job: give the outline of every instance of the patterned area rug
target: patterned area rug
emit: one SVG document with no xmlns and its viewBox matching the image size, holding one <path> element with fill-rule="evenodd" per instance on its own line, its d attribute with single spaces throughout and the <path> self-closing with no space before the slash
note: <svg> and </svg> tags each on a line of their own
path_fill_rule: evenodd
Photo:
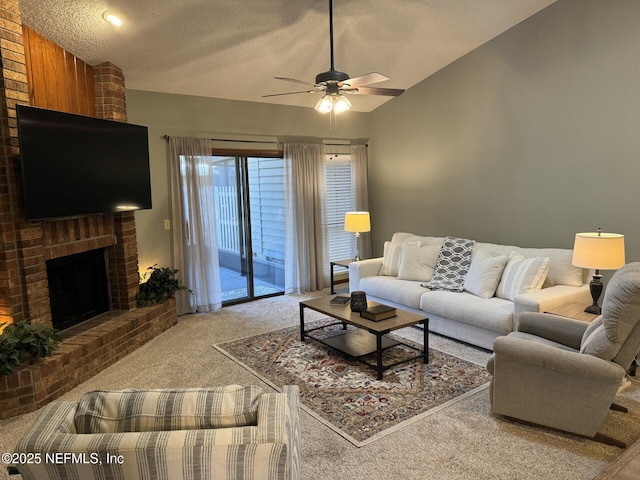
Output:
<svg viewBox="0 0 640 480">
<path fill-rule="evenodd" d="M 429 364 L 425 365 L 419 358 L 385 371 L 382 381 L 378 381 L 374 370 L 366 365 L 314 340 L 299 341 L 299 327 L 289 328 L 213 346 L 279 391 L 283 385 L 295 384 L 300 386 L 302 408 L 358 447 L 363 446 L 406 425 L 479 391 L 488 386 L 489 376 L 484 367 L 430 348 Z M 401 345 L 385 350 L 384 363 L 388 364 L 417 355 L 415 351 Z M 331 326 L 323 330 L 321 335 L 328 336 L 343 332 L 340 326 Z M 420 344 L 403 338 L 402 342 L 421 348 Z M 375 363 L 375 353 L 368 360 Z M 306 328 L 315 326 L 310 322 Z"/>
</svg>

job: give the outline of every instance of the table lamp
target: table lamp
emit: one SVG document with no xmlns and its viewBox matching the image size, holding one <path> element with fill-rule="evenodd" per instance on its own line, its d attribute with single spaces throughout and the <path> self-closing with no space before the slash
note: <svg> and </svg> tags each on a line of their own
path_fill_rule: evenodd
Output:
<svg viewBox="0 0 640 480">
<path fill-rule="evenodd" d="M 355 234 L 356 248 L 355 261 L 361 260 L 358 254 L 358 239 L 361 232 L 368 232 L 371 230 L 370 225 L 370 217 L 369 212 L 345 212 L 345 218 L 344 231 L 349 232 L 354 232 Z"/>
<path fill-rule="evenodd" d="M 599 228 L 597 232 L 577 233 L 575 237 L 572 264 L 579 267 L 596 270 L 590 283 L 590 292 L 594 303 L 586 308 L 585 312 L 601 315 L 601 308 L 598 304 L 598 300 L 602 292 L 603 288 L 602 276 L 599 270 L 615 270 L 623 266 L 625 261 L 624 235 L 612 233 L 605 233 Z"/>
</svg>

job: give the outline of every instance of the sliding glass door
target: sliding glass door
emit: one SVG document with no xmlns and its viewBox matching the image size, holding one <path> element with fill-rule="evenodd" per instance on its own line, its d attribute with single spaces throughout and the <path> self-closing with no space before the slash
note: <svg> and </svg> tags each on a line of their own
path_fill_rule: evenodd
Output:
<svg viewBox="0 0 640 480">
<path fill-rule="evenodd" d="M 283 159 L 279 157 L 254 157 L 247 155 L 214 155 L 214 201 L 216 212 L 219 262 L 223 305 L 284 292 L 284 177 Z"/>
</svg>

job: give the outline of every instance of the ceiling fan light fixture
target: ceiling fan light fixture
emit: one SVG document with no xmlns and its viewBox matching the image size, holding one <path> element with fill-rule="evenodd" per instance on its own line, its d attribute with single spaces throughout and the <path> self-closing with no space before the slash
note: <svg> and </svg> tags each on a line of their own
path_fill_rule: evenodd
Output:
<svg viewBox="0 0 640 480">
<path fill-rule="evenodd" d="M 314 107 L 316 111 L 322 114 L 326 114 L 333 111 L 335 114 L 339 114 L 343 113 L 351 108 L 351 103 L 345 96 L 338 94 L 325 94 L 317 103 L 315 107 Z"/>
<path fill-rule="evenodd" d="M 343 95 L 339 95 L 335 98 L 334 105 L 334 111 L 336 114 L 340 114 L 345 112 L 349 110 L 351 107 L 351 102 Z"/>
<path fill-rule="evenodd" d="M 332 96 L 328 95 L 324 95 L 317 103 L 314 108 L 318 113 L 325 114 L 330 113 L 333 109 L 333 100 Z"/>
</svg>

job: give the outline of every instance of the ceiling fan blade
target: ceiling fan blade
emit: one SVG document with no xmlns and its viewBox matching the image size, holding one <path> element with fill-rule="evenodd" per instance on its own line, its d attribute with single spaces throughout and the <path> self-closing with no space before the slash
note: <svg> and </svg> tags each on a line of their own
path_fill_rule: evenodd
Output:
<svg viewBox="0 0 640 480">
<path fill-rule="evenodd" d="M 376 72 L 372 72 L 367 74 L 348 79 L 340 83 L 346 84 L 352 87 L 364 86 L 365 85 L 373 84 L 389 80 L 386 76 Z"/>
<path fill-rule="evenodd" d="M 315 85 L 314 83 L 306 81 L 296 79 L 285 77 L 274 77 L 275 79 L 302 84 L 311 86 Z"/>
<path fill-rule="evenodd" d="M 305 91 L 288 92 L 284 93 L 270 94 L 266 95 L 262 95 L 262 98 L 269 97 L 280 96 L 297 94 L 306 93 L 315 93 L 321 91 L 319 90 L 303 90 Z"/>
<path fill-rule="evenodd" d="M 371 87 L 360 87 L 351 89 L 347 88 L 345 89 L 341 89 L 341 91 L 352 94 L 376 95 L 389 96 L 398 96 L 402 94 L 405 90 L 401 89 L 381 88 Z"/>
</svg>

